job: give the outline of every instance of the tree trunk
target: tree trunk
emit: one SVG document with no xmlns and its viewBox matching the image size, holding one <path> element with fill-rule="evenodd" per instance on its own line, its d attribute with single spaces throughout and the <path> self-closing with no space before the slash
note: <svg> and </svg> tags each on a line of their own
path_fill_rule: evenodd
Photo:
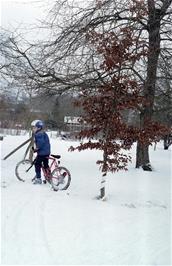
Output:
<svg viewBox="0 0 172 266">
<path fill-rule="evenodd" d="M 100 197 L 102 200 L 105 196 L 105 184 L 106 182 L 104 174 L 102 177 L 101 184 L 100 193 Z"/>
<path fill-rule="evenodd" d="M 142 146 L 138 141 L 137 145 L 136 156 L 136 168 L 140 168 L 138 167 L 142 166 L 143 170 L 148 171 L 152 171 L 151 164 L 150 166 L 149 153 L 149 147 L 148 145 Z"/>
<path fill-rule="evenodd" d="M 102 176 L 100 190 L 100 196 L 99 194 L 98 199 L 104 200 L 105 198 L 105 191 L 106 179 L 107 171 L 106 167 L 107 159 L 107 151 L 105 147 L 103 155 L 103 159 L 104 163 L 102 169 Z M 107 134 L 108 130 L 104 132 L 104 138 L 106 139 Z"/>
<path fill-rule="evenodd" d="M 168 150 L 168 149 L 172 143 L 172 135 L 170 134 L 166 135 L 164 137 L 164 150 Z"/>
<path fill-rule="evenodd" d="M 96 198 L 99 200 L 105 200 L 105 191 L 106 177 L 105 179 L 106 175 L 107 174 L 103 174 L 102 177 L 100 189 L 100 196 L 99 194 Z"/>
<path fill-rule="evenodd" d="M 148 122 L 151 122 L 152 118 L 155 93 L 155 87 L 157 74 L 158 60 L 160 52 L 160 10 L 155 8 L 154 3 L 154 1 L 149 0 L 148 3 L 149 14 L 148 23 L 149 45 L 148 57 L 147 70 L 147 77 L 145 82 L 144 91 L 144 96 L 146 103 L 143 108 L 140 115 L 140 124 L 141 130 L 145 128 Z M 139 142 L 137 146 L 136 161 L 136 166 L 137 168 L 141 166 L 145 170 L 147 170 L 152 171 L 149 158 L 149 146 L 148 144 L 142 145 Z"/>
</svg>

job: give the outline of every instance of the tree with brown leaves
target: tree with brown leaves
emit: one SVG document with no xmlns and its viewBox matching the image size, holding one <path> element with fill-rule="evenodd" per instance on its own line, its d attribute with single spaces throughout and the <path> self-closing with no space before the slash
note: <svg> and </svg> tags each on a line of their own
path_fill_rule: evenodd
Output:
<svg viewBox="0 0 172 266">
<path fill-rule="evenodd" d="M 107 77 L 98 88 L 94 92 L 87 89 L 83 90 L 77 103 L 78 105 L 82 106 L 84 110 L 84 114 L 81 121 L 86 122 L 89 126 L 88 128 L 80 132 L 79 138 L 85 140 L 79 146 L 70 148 L 71 151 L 77 150 L 81 151 L 87 149 L 91 149 L 101 150 L 103 154 L 102 159 L 98 160 L 97 163 L 100 167 L 102 173 L 101 188 L 99 198 L 105 198 L 105 178 L 108 172 L 115 172 L 121 170 L 127 170 L 127 165 L 131 158 L 125 151 L 130 149 L 134 141 L 138 140 L 143 145 L 150 142 L 154 138 L 157 136 L 160 127 L 156 126 L 157 131 L 155 137 L 155 125 L 149 125 L 147 129 L 142 130 L 142 129 L 132 125 L 128 125 L 123 118 L 123 110 L 139 110 L 140 106 L 144 103 L 144 97 L 140 95 L 141 89 L 139 84 L 130 70 L 126 71 L 126 67 L 136 63 L 145 52 L 144 48 L 138 53 L 133 53 L 133 43 L 135 42 L 135 38 L 129 26 L 120 30 L 116 35 L 112 32 L 100 34 L 93 32 L 89 34 L 90 41 L 101 56 L 100 68 L 102 71 L 106 71 Z"/>
<path fill-rule="evenodd" d="M 90 42 L 90 34 L 114 33 L 119 39 L 118 32 L 130 28 L 133 34 L 133 43 L 130 47 L 131 52 L 130 57 L 134 61 L 130 65 L 125 64 L 125 73 L 137 81 L 141 89 L 140 93 L 145 99 L 139 108 L 140 120 L 139 128 L 142 132 L 146 132 L 144 138 L 148 139 L 148 135 L 152 132 L 152 128 L 156 129 L 156 124 L 153 124 L 155 96 L 156 95 L 159 60 L 163 58 L 165 65 L 171 56 L 171 35 L 172 21 L 171 17 L 172 11 L 171 6 L 172 0 L 130 0 L 115 0 L 95 0 L 90 4 L 83 3 L 79 6 L 76 1 L 54 1 L 54 6 L 50 12 L 49 22 L 45 24 L 50 30 L 50 38 L 40 44 L 26 44 L 24 49 L 21 48 L 21 41 L 12 38 L 7 50 L 3 53 L 9 61 L 7 75 L 13 75 L 15 80 L 21 83 L 25 86 L 35 88 L 36 92 L 56 93 L 73 89 L 78 91 L 87 89 L 92 93 L 110 78 L 107 69 L 102 69 L 99 64 L 101 51 L 94 49 L 94 44 Z M 143 167 L 144 170 L 152 170 L 149 155 L 149 150 L 150 140 L 143 144 L 138 139 L 136 167 Z M 109 47 L 106 47 L 105 53 L 108 67 L 114 66 L 116 58 L 116 53 L 109 53 Z M 120 57 L 126 55 L 122 47 L 118 47 Z M 12 57 L 8 50 L 12 48 Z M 134 60 L 137 54 L 139 60 Z M 165 77 L 159 77 L 161 80 Z M 100 45 L 99 49 L 103 49 Z M 10 62 L 12 58 L 12 65 Z"/>
</svg>

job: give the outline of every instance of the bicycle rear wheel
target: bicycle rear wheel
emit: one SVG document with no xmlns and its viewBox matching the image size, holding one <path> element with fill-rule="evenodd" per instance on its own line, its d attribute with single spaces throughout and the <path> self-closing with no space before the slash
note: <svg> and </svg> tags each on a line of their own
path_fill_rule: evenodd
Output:
<svg viewBox="0 0 172 266">
<path fill-rule="evenodd" d="M 30 181 L 35 177 L 35 173 L 33 165 L 31 161 L 26 159 L 25 159 L 21 161 L 16 165 L 15 172 L 15 174 L 18 179 L 19 180 L 24 182 L 28 180 Z"/>
<path fill-rule="evenodd" d="M 53 188 L 55 191 L 60 190 L 66 190 L 69 186 L 71 182 L 71 175 L 68 169 L 64 167 L 60 167 L 62 166 L 55 168 L 52 173 L 51 182 L 51 184 Z"/>
</svg>

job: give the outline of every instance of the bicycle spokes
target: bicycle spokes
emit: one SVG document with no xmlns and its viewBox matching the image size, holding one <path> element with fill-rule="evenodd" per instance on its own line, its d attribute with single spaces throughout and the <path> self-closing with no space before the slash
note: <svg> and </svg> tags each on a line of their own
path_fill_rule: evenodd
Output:
<svg viewBox="0 0 172 266">
<path fill-rule="evenodd" d="M 52 173 L 52 187 L 56 190 L 63 190 L 67 189 L 70 184 L 71 179 L 70 172 L 64 167 L 59 167 L 55 169 L 54 170 Z"/>
<path fill-rule="evenodd" d="M 33 169 L 32 166 L 33 166 L 31 161 L 29 160 L 23 160 L 21 161 L 16 165 L 15 172 L 17 178 L 21 181 L 25 181 L 29 180 L 28 181 L 32 180 L 32 179 L 35 175 L 34 167 Z"/>
</svg>

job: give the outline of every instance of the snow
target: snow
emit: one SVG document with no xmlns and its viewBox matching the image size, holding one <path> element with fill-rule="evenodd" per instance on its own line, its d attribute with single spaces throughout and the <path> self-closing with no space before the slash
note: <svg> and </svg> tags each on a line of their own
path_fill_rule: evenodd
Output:
<svg viewBox="0 0 172 266">
<path fill-rule="evenodd" d="M 57 138 L 51 138 L 52 153 L 62 155 L 61 164 L 69 169 L 73 180 L 68 190 L 55 192 L 51 190 L 50 185 L 34 185 L 29 181 L 24 183 L 17 180 L 14 172 L 15 166 L 23 157 L 26 146 L 16 152 L 6 160 L 1 160 L 1 264 L 6 265 L 104 265 L 171 265 L 171 164 L 171 148 L 163 151 L 163 143 L 158 143 L 155 151 L 152 145 L 150 149 L 150 156 L 154 171 L 146 172 L 140 169 L 135 169 L 135 145 L 131 151 L 134 160 L 129 166 L 129 170 L 107 175 L 106 192 L 107 199 L 103 201 L 94 199 L 99 193 L 101 175 L 95 161 L 101 158 L 101 153 L 96 151 L 68 152 L 68 148 L 72 145 L 79 144 L 72 141 L 64 141 Z M 5 136 L 4 140 L 0 142 L 1 148 L 1 159 L 29 137 L 25 136 Z"/>
</svg>

